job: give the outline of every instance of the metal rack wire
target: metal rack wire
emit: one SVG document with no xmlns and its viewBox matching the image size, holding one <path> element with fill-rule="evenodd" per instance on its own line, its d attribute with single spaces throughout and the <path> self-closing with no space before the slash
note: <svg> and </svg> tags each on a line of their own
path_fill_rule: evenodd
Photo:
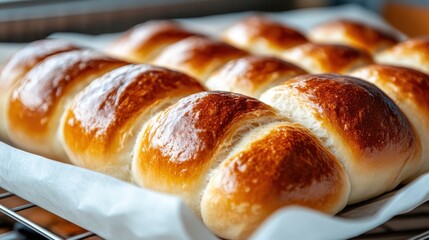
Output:
<svg viewBox="0 0 429 240">
<path fill-rule="evenodd" d="M 47 211 L 40 208 L 33 203 L 29 203 L 10 192 L 0 189 L 4 193 L 0 193 L 0 214 L 1 213 L 20 224 L 21 224 L 30 231 L 37 234 L 41 239 L 60 240 L 72 240 L 95 239 L 102 239 L 91 232 L 81 229 L 84 231 L 73 236 L 63 237 L 34 222 L 22 215 L 20 213 L 26 210 L 37 208 L 47 212 Z M 17 205 L 19 206 L 9 207 L 5 206 L 1 201 L 9 199 L 14 197 L 21 200 L 20 202 L 24 201 L 24 203 Z M 0 239 L 5 238 L 11 234 L 17 234 L 11 230 L 12 231 L 0 234 Z M 56 218 L 60 219 L 59 217 Z"/>
<path fill-rule="evenodd" d="M 354 238 L 356 240 L 360 240 L 383 239 L 387 240 L 400 239 L 421 240 L 425 240 L 429 239 L 429 202 L 408 213 L 397 216 L 381 226 L 374 229 L 358 237 Z M 72 235 L 74 236 L 63 237 L 34 222 L 20 214 L 22 212 L 29 209 L 40 208 L 34 204 L 27 202 L 23 202 L 17 206 L 12 207 L 8 207 L 2 204 L 2 200 L 14 197 L 19 198 L 12 193 L 2 190 L 0 193 L 0 212 L 34 232 L 40 235 L 40 239 L 59 240 L 88 240 L 103 239 L 93 233 L 83 229 L 82 232 Z M 15 233 L 11 232 L 0 234 L 0 239 L 4 236 Z"/>
</svg>

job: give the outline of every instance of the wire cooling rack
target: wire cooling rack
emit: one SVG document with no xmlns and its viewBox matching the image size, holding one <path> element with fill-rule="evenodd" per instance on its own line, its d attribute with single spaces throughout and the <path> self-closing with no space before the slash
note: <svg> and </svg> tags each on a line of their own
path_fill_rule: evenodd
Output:
<svg viewBox="0 0 429 240">
<path fill-rule="evenodd" d="M 22 240 L 33 239 L 42 240 L 46 239 L 53 240 L 98 240 L 102 238 L 89 231 L 75 225 L 19 197 L 0 188 L 0 240 Z M 373 240 L 377 239 L 392 240 L 400 239 L 421 240 L 429 239 L 429 201 L 408 213 L 397 216 L 386 223 L 354 239 L 359 240 Z"/>
<path fill-rule="evenodd" d="M 12 193 L 0 188 L 0 240 L 22 240 L 32 239 L 69 240 L 90 240 L 103 239 L 93 233 L 75 225 L 39 207 L 32 203 L 28 202 Z"/>
</svg>

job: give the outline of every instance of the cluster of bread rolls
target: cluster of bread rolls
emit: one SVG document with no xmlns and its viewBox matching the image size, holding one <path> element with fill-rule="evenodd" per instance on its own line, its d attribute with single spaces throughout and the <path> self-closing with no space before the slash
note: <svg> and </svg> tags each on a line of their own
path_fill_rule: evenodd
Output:
<svg viewBox="0 0 429 240">
<path fill-rule="evenodd" d="M 334 215 L 348 204 L 365 200 L 383 193 L 429 170 L 429 138 L 429 75 L 409 68 L 373 64 L 373 59 L 407 65 L 422 70 L 429 68 L 429 51 L 420 51 L 429 45 L 426 39 L 409 40 L 396 44 L 395 38 L 374 28 L 351 21 L 336 21 L 316 27 L 307 37 L 289 27 L 260 16 L 252 16 L 230 27 L 222 36 L 224 43 L 187 30 L 174 21 L 150 22 L 135 27 L 120 37 L 107 51 L 112 57 L 58 40 L 42 40 L 28 45 L 9 60 L 0 75 L 0 138 L 26 150 L 54 159 L 68 162 L 138 184 L 143 187 L 180 196 L 216 235 L 229 239 L 245 239 L 272 213 L 283 206 L 296 205 L 308 207 Z"/>
</svg>

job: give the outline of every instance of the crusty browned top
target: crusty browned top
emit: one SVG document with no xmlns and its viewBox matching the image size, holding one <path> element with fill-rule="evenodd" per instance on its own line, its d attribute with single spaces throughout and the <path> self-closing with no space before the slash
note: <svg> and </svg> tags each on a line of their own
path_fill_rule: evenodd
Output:
<svg viewBox="0 0 429 240">
<path fill-rule="evenodd" d="M 338 32 L 343 33 L 347 41 L 347 42 L 354 46 L 367 51 L 371 53 L 381 50 L 380 47 L 387 47 L 396 44 L 399 40 L 395 35 L 388 33 L 376 28 L 357 21 L 341 19 L 328 22 L 315 27 L 312 31 L 326 31 L 326 34 L 336 35 Z"/>
<path fill-rule="evenodd" d="M 417 38 L 409 39 L 394 46 L 387 51 L 391 53 L 399 55 L 416 54 L 422 58 L 422 60 L 429 63 L 429 37 L 427 36 L 425 37 L 421 37 Z"/>
<path fill-rule="evenodd" d="M 226 32 L 226 36 L 230 33 L 235 32 L 240 35 L 246 36 L 249 40 L 250 43 L 258 39 L 265 39 L 268 44 L 274 48 L 279 49 L 287 49 L 308 42 L 305 36 L 298 31 L 291 28 L 286 25 L 272 20 L 263 16 L 258 15 L 254 16 L 248 17 L 237 23 L 230 28 Z"/>
<path fill-rule="evenodd" d="M 220 199 L 216 200 L 224 204 L 215 205 L 217 210 L 222 212 L 237 211 L 239 204 L 246 204 L 250 206 L 242 213 L 244 218 L 260 214 L 257 220 L 261 221 L 272 212 L 283 206 L 294 204 L 310 207 L 318 210 L 330 212 L 344 197 L 348 185 L 344 170 L 336 158 L 325 148 L 304 128 L 291 125 L 284 125 L 272 130 L 261 138 L 249 145 L 242 151 L 223 162 L 217 172 L 219 181 L 215 181 L 215 191 L 212 195 L 218 195 Z"/>
<path fill-rule="evenodd" d="M 138 168 L 146 175 L 152 175 L 152 182 L 145 182 L 145 186 L 157 188 L 163 188 L 165 184 L 174 189 L 178 186 L 182 186 L 182 190 L 187 191 L 194 184 L 201 184 L 200 178 L 207 172 L 210 166 L 213 155 L 228 133 L 234 131 L 250 117 L 255 118 L 259 116 L 277 116 L 272 108 L 257 100 L 243 95 L 226 92 L 204 92 L 192 95 L 181 100 L 175 105 L 160 115 L 155 121 L 151 121 L 143 137 L 138 159 L 140 159 Z"/>
<path fill-rule="evenodd" d="M 166 62 L 168 66 L 175 67 L 181 67 L 185 65 L 188 65 L 196 71 L 204 71 L 209 66 L 216 63 L 221 64 L 229 60 L 247 55 L 248 53 L 223 42 L 217 41 L 211 39 L 199 37 L 190 37 L 174 44 L 164 50 L 156 63 L 164 64 Z"/>
<path fill-rule="evenodd" d="M 185 29 L 178 23 L 174 21 L 168 20 L 170 21 L 165 20 L 161 21 L 150 21 L 136 26 L 129 30 L 120 37 L 117 41 L 113 43 L 113 47 L 120 47 L 124 46 L 130 52 L 137 55 L 142 54 L 140 55 L 146 56 L 150 52 L 154 50 L 159 46 L 165 43 L 172 43 L 183 39 L 192 36 L 198 36 L 201 34 L 194 33 L 189 31 Z"/>
<path fill-rule="evenodd" d="M 366 52 L 352 47 L 342 45 L 332 44 L 323 44 L 309 43 L 297 47 L 292 50 L 295 55 L 311 58 L 315 61 L 319 62 L 326 72 L 337 73 L 343 73 L 349 69 L 350 65 L 357 62 L 369 64 L 373 63 L 372 57 Z"/>
<path fill-rule="evenodd" d="M 413 69 L 403 67 L 384 65 L 370 65 L 358 69 L 352 73 L 352 74 L 375 84 L 378 85 L 380 84 L 389 88 L 394 92 L 396 98 L 401 101 L 413 100 L 413 102 L 418 103 L 418 106 L 429 111 L 429 75 Z"/>
<path fill-rule="evenodd" d="M 299 75 L 306 74 L 306 71 L 289 62 L 283 61 L 277 58 L 264 56 L 247 56 L 228 62 L 220 71 L 221 81 L 225 79 L 234 79 L 234 80 L 238 86 L 246 89 L 250 89 L 254 90 L 265 84 L 273 78 L 279 78 L 285 75 L 295 76 Z"/>
<path fill-rule="evenodd" d="M 45 39 L 30 43 L 25 47 L 17 52 L 13 56 L 5 65 L 1 74 L 0 85 L 0 89 L 7 89 L 11 87 L 14 83 L 19 78 L 23 77 L 29 70 L 37 64 L 41 62 L 48 57 L 60 53 L 80 49 L 76 46 L 72 45 L 72 44 L 62 40 L 52 39 Z"/>
<path fill-rule="evenodd" d="M 410 147 L 414 144 L 415 139 L 411 128 L 408 122 L 395 103 L 380 90 L 373 85 L 360 79 L 348 76 L 335 74 L 313 74 L 299 76 L 287 82 L 291 87 L 304 94 L 307 100 L 311 101 L 321 121 L 328 122 L 345 140 L 352 148 L 364 155 L 361 157 L 370 157 L 373 153 L 377 154 L 381 152 L 385 149 L 390 149 L 402 153 L 407 152 Z"/>
<path fill-rule="evenodd" d="M 162 68 L 145 65 L 128 65 L 111 72 L 94 81 L 75 99 L 74 103 L 66 115 L 64 131 L 65 138 L 74 152 L 82 152 L 89 147 L 97 148 L 101 150 L 109 148 L 109 145 L 114 138 L 122 133 L 124 126 L 152 106 L 167 98 L 173 98 L 198 92 L 204 91 L 204 88 L 194 79 L 184 74 Z"/>
<path fill-rule="evenodd" d="M 61 99 L 68 91 L 85 78 L 93 74 L 99 75 L 112 69 L 127 64 L 124 62 L 110 58 L 96 52 L 87 50 L 81 51 L 74 51 L 58 54 L 50 58 L 33 68 L 14 89 L 12 93 L 8 115 L 12 128 L 21 128 L 22 131 L 36 135 L 42 134 L 46 131 L 50 121 L 50 117 Z"/>
</svg>

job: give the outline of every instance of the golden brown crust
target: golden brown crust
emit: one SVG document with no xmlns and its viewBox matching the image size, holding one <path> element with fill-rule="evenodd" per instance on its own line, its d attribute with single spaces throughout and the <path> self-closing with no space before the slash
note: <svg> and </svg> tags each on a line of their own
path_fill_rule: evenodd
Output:
<svg viewBox="0 0 429 240">
<path fill-rule="evenodd" d="M 309 36 L 312 40 L 324 42 L 337 43 L 348 45 L 364 50 L 370 53 L 374 53 L 382 50 L 399 42 L 397 36 L 388 33 L 371 26 L 356 21 L 343 19 L 341 20 L 336 20 L 321 24 L 317 26 L 310 31 Z"/>
<path fill-rule="evenodd" d="M 419 71 L 409 68 L 385 65 L 372 65 L 358 69 L 351 74 L 358 75 L 363 79 L 376 84 L 378 86 L 390 86 L 394 89 L 395 97 L 398 101 L 405 101 L 410 100 L 414 102 L 429 113 L 429 75 L 423 73 Z"/>
<path fill-rule="evenodd" d="M 399 43 L 387 50 L 385 50 L 390 52 L 390 54 L 397 55 L 407 55 L 416 54 L 420 56 L 424 61 L 429 62 L 429 37 L 427 36 L 425 37 L 413 38 Z"/>
<path fill-rule="evenodd" d="M 341 209 L 346 203 L 349 191 L 348 178 L 338 160 L 314 137 L 305 128 L 292 124 L 282 124 L 250 143 L 246 147 L 236 154 L 231 156 L 221 164 L 209 183 L 202 201 L 202 214 L 204 222 L 223 238 L 246 239 L 258 225 L 276 210 L 285 206 L 298 205 L 307 207 L 332 214 Z M 236 226 L 244 226 L 233 235 L 226 235 Z"/>
<path fill-rule="evenodd" d="M 96 80 L 81 93 L 75 100 L 73 106 L 66 112 L 64 123 L 64 139 L 69 151 L 73 152 L 77 156 L 88 154 L 92 154 L 92 161 L 99 163 L 93 155 L 102 154 L 112 154 L 121 150 L 121 139 L 125 138 L 129 128 L 140 114 L 149 110 L 149 108 L 161 102 L 167 98 L 172 98 L 180 96 L 188 95 L 205 90 L 196 80 L 184 74 L 162 68 L 145 65 L 128 65 L 113 71 Z M 107 160 L 107 156 L 98 158 Z M 92 164 L 88 164 L 88 168 Z"/>
<path fill-rule="evenodd" d="M 283 54 L 284 58 L 302 66 L 310 72 L 315 73 L 346 73 L 354 69 L 354 68 L 373 63 L 372 57 L 365 51 L 347 46 L 334 44 L 323 44 L 309 43 L 297 47 Z"/>
<path fill-rule="evenodd" d="M 91 75 L 99 75 L 111 69 L 125 65 L 127 63 L 113 59 L 92 51 L 84 50 L 86 51 L 74 51 L 55 55 L 34 68 L 26 75 L 24 79 L 17 84 L 13 90 L 9 103 L 8 119 L 10 123 L 11 132 L 20 132 L 35 139 L 46 137 L 45 135 L 51 120 L 50 117 L 54 112 L 62 97 L 74 86 L 78 85 L 80 80 Z"/>
<path fill-rule="evenodd" d="M 299 76 L 288 81 L 283 85 L 270 89 L 260 97 L 263 101 L 278 108 L 284 115 L 292 120 L 300 123 L 311 130 L 334 154 L 342 163 L 349 176 L 351 184 L 351 191 L 349 203 L 354 203 L 365 200 L 391 190 L 403 181 L 410 166 L 415 164 L 415 160 L 419 155 L 419 143 L 410 124 L 398 107 L 385 93 L 372 84 L 350 76 L 335 74 L 312 74 Z"/>
<path fill-rule="evenodd" d="M 213 163 L 214 156 L 228 136 L 236 131 L 248 119 L 270 116 L 276 116 L 275 111 L 270 107 L 255 99 L 242 95 L 226 92 L 204 92 L 189 96 L 181 100 L 175 105 L 151 120 L 145 128 L 133 161 L 133 174 L 136 181 L 145 187 L 182 196 L 191 204 L 198 201 L 201 189 L 204 185 L 203 179 Z"/>
<path fill-rule="evenodd" d="M 45 39 L 30 43 L 24 48 L 17 52 L 6 64 L 0 74 L 0 90 L 5 91 L 12 87 L 14 83 L 20 79 L 32 68 L 47 58 L 53 55 L 61 53 L 79 49 L 80 48 L 70 43 L 66 42 L 62 40 L 50 39 Z"/>
<path fill-rule="evenodd" d="M 401 53 L 407 54 L 408 53 L 415 53 L 419 52 L 424 59 L 425 60 L 429 62 L 429 36 L 424 36 L 422 37 L 421 37 L 409 39 L 398 44 L 391 48 L 391 51 Z"/>
<path fill-rule="evenodd" d="M 233 45 L 251 51 L 254 43 L 258 41 L 264 41 L 268 46 L 274 50 L 285 50 L 299 45 L 308 42 L 305 36 L 298 31 L 291 28 L 284 24 L 272 20 L 266 17 L 257 15 L 246 18 L 227 29 L 223 35 L 223 39 Z M 238 38 L 246 39 L 245 42 L 238 41 Z"/>
<path fill-rule="evenodd" d="M 409 39 L 398 44 L 382 52 L 378 55 L 376 57 L 377 62 L 396 65 L 400 65 L 417 69 L 425 72 L 429 75 L 429 36 Z"/>
<path fill-rule="evenodd" d="M 213 90 L 223 90 L 237 92 L 254 97 L 258 97 L 262 92 L 273 85 L 282 83 L 288 79 L 299 75 L 306 74 L 305 71 L 293 64 L 281 60 L 277 58 L 264 56 L 250 56 L 232 60 L 230 61 L 208 80 L 207 86 Z"/>
<path fill-rule="evenodd" d="M 416 162 L 411 161 L 407 164 L 411 170 L 405 173 L 405 178 L 411 178 L 416 177 L 416 169 L 421 168 L 420 172 L 426 172 L 429 168 L 429 162 L 426 157 L 429 155 L 427 146 L 429 134 L 429 75 L 423 73 L 413 69 L 384 65 L 371 65 L 356 70 L 351 74 L 374 84 L 382 90 L 391 98 L 392 98 L 409 119 L 413 126 L 414 130 L 419 138 L 422 148 L 422 156 L 417 156 L 418 158 Z"/>
<path fill-rule="evenodd" d="M 342 75 L 326 74 L 321 74 L 317 75 L 305 75 L 297 77 L 288 82 L 298 91 L 305 95 L 306 99 L 315 105 L 315 109 L 317 109 L 319 118 L 324 121 L 328 120 L 336 130 L 362 158 L 372 158 L 381 153 L 385 153 L 384 149 L 389 149 L 401 152 L 407 152 L 410 147 L 415 143 L 414 135 L 410 127 L 408 122 L 396 105 L 389 98 L 373 85 L 359 79 Z"/>
<path fill-rule="evenodd" d="M 154 61 L 155 65 L 159 65 L 181 71 L 202 81 L 206 80 L 207 75 L 224 65 L 227 61 L 247 55 L 247 53 L 234 47 L 222 42 L 200 37 L 190 37 L 174 44 L 164 50 L 158 58 Z"/>
<path fill-rule="evenodd" d="M 110 51 L 114 55 L 125 59 L 134 62 L 144 63 L 152 60 L 159 51 L 164 47 L 191 36 L 198 36 L 201 34 L 194 33 L 184 29 L 181 25 L 174 21 L 150 21 L 136 26 L 126 32 L 116 41 L 112 45 Z"/>
</svg>

